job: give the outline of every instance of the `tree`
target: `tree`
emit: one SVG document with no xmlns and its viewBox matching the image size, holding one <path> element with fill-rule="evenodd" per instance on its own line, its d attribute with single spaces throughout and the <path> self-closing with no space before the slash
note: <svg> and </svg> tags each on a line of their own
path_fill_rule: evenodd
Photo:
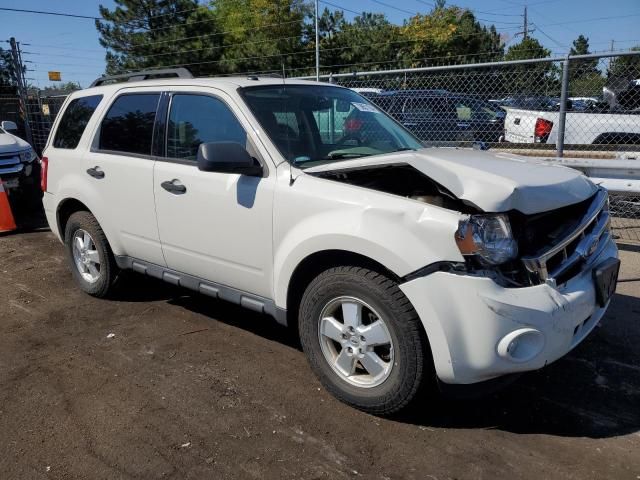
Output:
<svg viewBox="0 0 640 480">
<path fill-rule="evenodd" d="M 340 10 L 331 11 L 325 7 L 319 18 L 318 23 L 319 41 L 321 53 L 320 60 L 321 66 L 327 66 L 332 73 L 339 71 L 338 65 L 343 63 L 343 54 L 345 47 L 342 32 L 348 23 L 344 17 L 344 12 Z M 307 21 L 304 26 L 304 40 L 305 46 L 308 51 L 315 51 L 315 23 L 313 15 L 309 15 Z M 307 73 L 311 74 L 312 68 Z"/>
<path fill-rule="evenodd" d="M 211 4 L 213 16 L 224 33 L 223 50 L 221 65 L 225 72 L 231 73 L 257 71 L 266 71 L 281 72 L 283 67 L 288 70 L 313 64 L 311 52 L 303 49 L 303 30 L 304 20 L 310 10 L 308 6 L 296 0 L 212 0 Z"/>
<path fill-rule="evenodd" d="M 636 45 L 629 50 L 639 52 L 638 55 L 616 57 L 612 58 L 607 73 L 608 79 L 615 78 L 630 80 L 640 79 L 640 45 Z"/>
<path fill-rule="evenodd" d="M 569 73 L 570 81 L 574 82 L 579 79 L 582 79 L 580 83 L 584 84 L 590 81 L 595 81 L 600 76 L 600 72 L 597 67 L 598 63 L 598 59 L 584 59 L 582 60 L 571 60 L 569 64 Z M 573 45 L 570 51 L 570 55 L 585 55 L 590 53 L 589 48 L 589 39 L 583 35 L 579 35 L 577 39 L 573 41 Z"/>
<path fill-rule="evenodd" d="M 476 62 L 480 58 L 484 60 L 495 59 L 502 57 L 502 42 L 494 27 L 489 29 L 479 24 L 472 11 L 453 6 L 447 8 L 444 2 L 439 2 L 433 10 L 427 15 L 418 14 L 410 18 L 401 29 L 402 39 L 407 41 L 407 45 L 402 48 L 402 54 L 406 60 L 405 65 L 412 67 L 426 66 L 441 63 L 444 58 L 453 60 L 454 63 Z"/>
<path fill-rule="evenodd" d="M 47 86 L 43 89 L 43 93 L 58 92 L 66 92 L 70 93 L 77 90 L 81 90 L 80 84 L 70 81 L 57 86 Z"/>
<path fill-rule="evenodd" d="M 17 81 L 14 69 L 14 65 L 10 51 L 0 48 L 0 86 L 15 86 L 17 83 Z"/>
<path fill-rule="evenodd" d="M 217 62 L 220 58 L 222 39 L 215 18 L 209 8 L 199 5 L 197 0 L 115 0 L 116 8 L 112 10 L 100 5 L 100 14 L 104 20 L 96 20 L 96 27 L 100 35 L 100 44 L 106 48 L 107 73 L 112 74 L 153 68 L 187 66 L 195 75 L 216 74 L 220 69 Z"/>
<path fill-rule="evenodd" d="M 508 94 L 535 95 L 559 95 L 559 69 L 546 61 L 526 64 L 508 66 L 501 70 L 504 79 L 503 86 Z M 510 46 L 504 57 L 506 61 L 542 58 L 548 57 L 551 52 L 547 49 L 535 38 L 529 36 L 518 43 Z"/>
<path fill-rule="evenodd" d="M 358 68 L 375 70 L 388 67 L 399 59 L 399 43 L 400 35 L 399 28 L 389 22 L 383 14 L 364 12 L 360 15 L 355 17 L 352 22 L 344 25 L 337 42 L 340 46 L 338 51 L 339 65 L 345 65 L 346 69 Z M 332 69 L 337 72 L 340 67 Z"/>
</svg>

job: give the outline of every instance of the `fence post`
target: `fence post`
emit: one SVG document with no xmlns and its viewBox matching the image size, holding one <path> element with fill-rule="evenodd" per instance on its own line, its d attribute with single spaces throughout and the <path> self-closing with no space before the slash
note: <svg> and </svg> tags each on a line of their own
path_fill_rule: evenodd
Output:
<svg viewBox="0 0 640 480">
<path fill-rule="evenodd" d="M 557 150 L 557 157 L 559 158 L 563 157 L 564 153 L 565 134 L 566 112 L 569 82 L 569 72 L 570 56 L 568 53 L 563 63 L 561 83 L 561 92 L 558 127 L 558 132 L 556 144 Z"/>
<path fill-rule="evenodd" d="M 9 41 L 11 48 L 11 55 L 13 63 L 14 73 L 16 77 L 17 84 L 20 97 L 20 101 L 21 109 L 24 115 L 24 123 L 26 138 L 28 142 L 35 148 L 33 137 L 29 121 L 29 115 L 28 96 L 26 84 L 23 73 L 23 65 L 20 59 L 21 59 L 19 47 L 14 37 L 11 37 Z"/>
</svg>

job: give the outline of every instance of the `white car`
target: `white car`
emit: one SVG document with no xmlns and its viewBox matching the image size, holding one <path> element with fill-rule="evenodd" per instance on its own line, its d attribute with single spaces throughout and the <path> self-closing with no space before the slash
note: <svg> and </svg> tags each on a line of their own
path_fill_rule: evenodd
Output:
<svg viewBox="0 0 640 480">
<path fill-rule="evenodd" d="M 120 269 L 129 269 L 273 316 L 277 321 L 297 329 L 310 364 L 327 389 L 343 401 L 368 412 L 384 415 L 406 408 L 435 377 L 441 386 L 474 384 L 543 367 L 568 353 L 600 322 L 615 288 L 619 263 L 609 227 L 608 194 L 574 170 L 527 161 L 516 156 L 474 150 L 423 148 L 413 135 L 357 93 L 342 87 L 306 81 L 230 77 L 215 79 L 155 79 L 100 86 L 72 93 L 57 118 L 43 157 L 44 206 L 51 229 L 64 243 L 74 278 L 84 291 L 99 298 L 109 295 Z"/>
<path fill-rule="evenodd" d="M 11 133 L 17 131 L 17 125 L 11 121 L 2 121 L 0 124 L 0 177 L 5 185 L 5 187 L 10 189 L 22 186 L 29 181 L 33 182 L 33 178 L 37 171 L 35 167 L 38 165 L 36 153 L 29 143 L 15 135 Z"/>
</svg>

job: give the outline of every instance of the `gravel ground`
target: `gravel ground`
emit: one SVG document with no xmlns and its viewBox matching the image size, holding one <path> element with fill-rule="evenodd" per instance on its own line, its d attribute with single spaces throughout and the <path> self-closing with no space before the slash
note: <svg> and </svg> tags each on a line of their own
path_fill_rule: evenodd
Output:
<svg viewBox="0 0 640 480">
<path fill-rule="evenodd" d="M 432 400 L 400 418 L 380 419 L 349 408 L 328 395 L 313 376 L 294 337 L 269 318 L 218 302 L 133 274 L 126 276 L 114 300 L 96 300 L 81 293 L 73 284 L 63 258 L 63 249 L 50 232 L 39 232 L 0 236 L 0 479 L 137 478 L 271 478 L 340 479 L 593 478 L 640 479 L 640 248 L 627 246 L 621 253 L 623 264 L 618 292 L 602 325 L 570 355 L 539 372 L 527 374 L 505 390 L 482 400 Z"/>
</svg>

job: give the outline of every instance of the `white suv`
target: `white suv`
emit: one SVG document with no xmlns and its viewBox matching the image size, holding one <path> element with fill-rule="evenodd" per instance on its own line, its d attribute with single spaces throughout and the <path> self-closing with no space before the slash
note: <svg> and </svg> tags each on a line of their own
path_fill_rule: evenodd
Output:
<svg viewBox="0 0 640 480">
<path fill-rule="evenodd" d="M 575 170 L 485 151 L 449 148 L 424 148 L 409 132 L 353 90 L 321 83 L 252 77 L 208 79 L 156 79 L 98 86 L 71 94 L 57 119 L 43 158 L 44 205 L 51 229 L 64 242 L 74 277 L 82 290 L 97 297 L 107 297 L 121 269 L 129 269 L 273 316 L 279 322 L 296 327 L 311 366 L 328 390 L 345 402 L 371 413 L 388 414 L 407 406 L 436 377 L 439 385 L 473 384 L 542 367 L 566 354 L 586 337 L 603 316 L 616 285 L 619 263 L 610 232 L 607 194 Z"/>
</svg>

